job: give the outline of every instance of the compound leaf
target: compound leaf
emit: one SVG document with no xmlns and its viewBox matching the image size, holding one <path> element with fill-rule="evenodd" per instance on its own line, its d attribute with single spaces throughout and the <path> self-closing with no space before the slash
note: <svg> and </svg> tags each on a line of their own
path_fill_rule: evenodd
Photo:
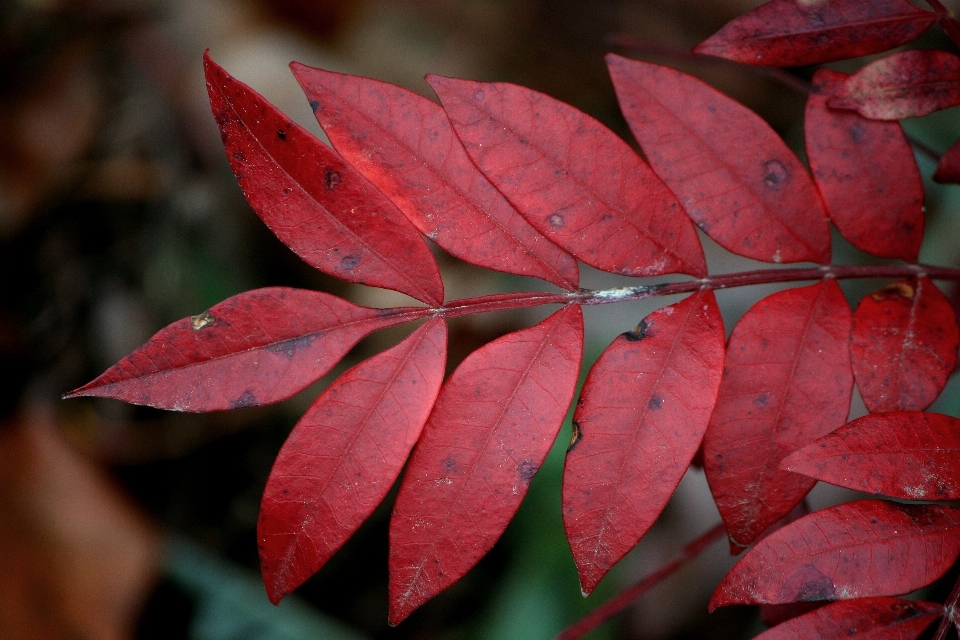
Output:
<svg viewBox="0 0 960 640">
<path fill-rule="evenodd" d="M 872 121 L 854 112 L 827 109 L 826 101 L 847 75 L 827 69 L 820 69 L 814 74 L 812 91 L 807 102 L 804 127 L 806 151 L 814 179 L 830 217 L 842 235 L 855 246 L 876 256 L 916 261 L 923 237 L 924 223 L 923 203 L 924 195 L 922 178 L 911 147 L 899 123 Z"/>
<path fill-rule="evenodd" d="M 816 481 L 778 468 L 783 457 L 846 423 L 853 386 L 849 352 L 851 313 L 839 285 L 832 279 L 811 286 L 783 291 L 760 300 L 742 317 L 731 334 L 727 349 L 726 364 L 717 403 L 704 439 L 704 466 L 707 479 L 730 538 L 731 551 L 748 545 L 772 524 L 790 512 L 807 494 Z"/>
<path fill-rule="evenodd" d="M 935 603 L 886 597 L 875 597 L 835 602 L 781 624 L 755 637 L 755 640 L 915 640 L 931 623 L 943 614 L 943 606 Z"/>
<path fill-rule="evenodd" d="M 566 456 L 563 484 L 563 515 L 566 532 L 579 570 L 582 593 L 589 594 L 609 569 L 637 544 L 665 507 L 699 447 L 717 396 L 724 362 L 724 327 L 713 291 L 702 291 L 648 316 L 635 329 L 616 338 L 595 363 L 586 380 L 574 417 L 574 436 Z"/>
<path fill-rule="evenodd" d="M 801 0 L 771 0 L 728 23 L 715 34 L 694 48 L 694 53 L 716 56 L 747 64 L 770 66 L 804 66 L 857 57 L 890 49 L 911 42 L 937 20 L 936 14 L 915 7 L 905 0 L 835 0 L 813 2 Z"/>
<path fill-rule="evenodd" d="M 791 602 L 845 599 L 904 594 L 929 584 L 944 574 L 960 554 L 960 508 L 929 504 L 909 505 L 877 500 L 865 500 L 843 504 L 810 514 L 788 525 L 758 542 L 733 568 L 722 581 L 710 601 L 710 609 L 731 604 L 775 604 Z"/>
<path fill-rule="evenodd" d="M 269 598 L 275 604 L 320 569 L 377 507 L 392 485 L 419 436 L 439 391 L 445 367 L 447 331 L 443 320 L 435 317 L 398 345 L 359 364 L 339 377 L 311 406 L 292 431 L 275 460 L 262 499 L 257 529 L 262 571 Z"/>
<path fill-rule="evenodd" d="M 94 380 L 64 397 L 91 396 L 113 398 L 163 409 L 198 412 L 257 406 L 281 401 L 295 394 L 325 374 L 362 338 L 376 330 L 424 317 L 431 310 L 419 308 L 381 310 L 356 306 L 344 300 L 325 293 L 280 287 L 245 292 L 227 299 L 203 313 L 177 321 L 158 332 L 143 345 Z"/>
<path fill-rule="evenodd" d="M 952 304 L 927 277 L 909 281 L 899 281 L 863 298 L 855 311 L 851 344 L 853 371 L 866 407 L 872 412 L 901 411 L 917 411 L 925 409 L 934 401 L 943 389 L 956 364 L 960 334 Z"/>
<path fill-rule="evenodd" d="M 313 267 L 347 281 L 398 290 L 431 305 L 443 304 L 443 287 L 435 260 L 421 236 L 395 205 L 330 148 L 294 122 L 250 88 L 230 76 L 205 53 L 204 62 L 209 98 L 231 166 L 249 203 L 277 237 Z"/>
<path fill-rule="evenodd" d="M 830 235 L 828 221 L 814 184 L 796 156 L 761 117 L 696 78 L 670 68 L 608 54 L 607 61 L 622 111 L 653 169 L 677 195 L 692 220 L 715 241 L 736 254 L 768 262 L 830 262 Z"/>
<path fill-rule="evenodd" d="M 828 106 L 832 108 L 855 110 L 865 117 L 878 120 L 894 120 L 911 117 L 917 117 L 960 104 L 960 58 L 947 52 L 938 50 L 909 50 L 887 56 L 864 67 L 839 85 L 827 102 Z"/>
<path fill-rule="evenodd" d="M 390 527 L 390 623 L 396 625 L 422 604 L 458 580 L 490 550 L 517 511 L 531 481 L 551 448 L 573 397 L 584 343 L 582 313 L 578 306 L 567 306 L 536 326 L 501 337 L 472 353 L 445 383 L 407 469 L 396 501 Z"/>
<path fill-rule="evenodd" d="M 892 412 L 864 416 L 819 439 L 787 457 L 781 466 L 785 469 L 836 485 L 860 491 L 909 500 L 960 500 L 960 419 L 934 413 L 912 412 Z"/>
<path fill-rule="evenodd" d="M 698 277 L 706 275 L 706 263 L 695 229 L 685 217 L 674 195 L 623 140 L 590 116 L 539 92 L 507 83 L 480 83 L 431 75 L 426 78 L 441 99 L 444 108 L 468 154 L 485 175 L 538 231 L 585 263 L 601 270 L 631 276 L 649 276 L 667 273 L 684 273 Z"/>
<path fill-rule="evenodd" d="M 541 278 L 570 291 L 578 287 L 578 267 L 575 259 L 548 240 L 527 223 L 467 157 L 441 106 L 411 91 L 380 81 L 321 70 L 294 63 L 291 68 L 306 93 L 317 119 L 338 151 L 396 204 L 421 231 L 449 253 L 474 264 L 499 271 Z"/>
</svg>

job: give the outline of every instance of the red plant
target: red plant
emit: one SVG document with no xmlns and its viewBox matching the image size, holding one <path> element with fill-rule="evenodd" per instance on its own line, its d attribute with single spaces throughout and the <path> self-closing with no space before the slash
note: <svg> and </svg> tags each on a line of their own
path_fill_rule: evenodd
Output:
<svg viewBox="0 0 960 640">
<path fill-rule="evenodd" d="M 275 287 L 243 293 L 166 328 L 95 380 L 68 395 L 109 397 L 176 411 L 206 411 L 262 405 L 290 397 L 325 374 L 364 336 L 384 327 L 425 319 L 403 342 L 343 373 L 311 406 L 280 451 L 264 493 L 257 532 L 268 598 L 276 603 L 318 571 L 373 511 L 408 462 L 390 525 L 390 623 L 395 624 L 470 570 L 503 533 L 553 443 L 573 398 L 583 350 L 582 307 L 687 292 L 691 296 L 655 312 L 611 343 L 590 370 L 575 410 L 563 481 L 563 519 L 585 595 L 641 539 L 660 514 L 698 450 L 734 553 L 753 546 L 717 588 L 711 606 L 843 600 L 787 621 L 762 637 L 915 637 L 940 616 L 939 639 L 955 619 L 960 586 L 944 605 L 889 599 L 927 585 L 948 571 L 960 554 L 960 508 L 935 502 L 960 500 L 960 421 L 924 411 L 939 395 L 956 364 L 960 333 L 952 307 L 932 280 L 960 280 L 959 269 L 917 264 L 924 226 L 922 178 L 898 119 L 960 103 L 960 58 L 943 51 L 903 51 L 875 61 L 850 77 L 824 68 L 815 73 L 804 122 L 810 172 L 759 116 L 695 78 L 669 68 L 610 55 L 607 64 L 624 114 L 650 165 L 595 119 L 549 97 L 519 86 L 427 76 L 442 105 L 390 84 L 292 64 L 334 152 L 205 56 L 210 101 L 234 172 L 251 205 L 277 236 L 312 266 L 348 281 L 400 291 L 427 305 L 372 310 L 320 292 Z M 901 0 L 773 0 L 724 27 L 695 51 L 753 64 L 796 67 L 875 53 L 909 42 L 938 19 L 954 38 L 958 22 L 936 1 L 933 14 Z M 478 348 L 444 383 L 447 317 L 545 304 L 561 306 L 549 319 Z M 445 303 L 441 277 L 422 234 L 459 259 L 487 268 L 546 280 L 560 291 L 500 294 Z M 812 281 L 816 283 L 775 293 L 757 302 L 734 327 L 728 342 L 713 290 L 756 283 Z M 808 262 L 816 265 L 709 276 L 696 227 L 734 254 L 772 263 Z M 925 505 L 863 500 L 788 519 L 818 480 Z M 577 261 L 626 276 L 689 275 L 687 281 L 596 291 L 580 290 Z M 858 249 L 898 262 L 877 266 L 831 265 L 829 220 Z M 851 312 L 837 279 L 895 277 Z M 845 425 L 855 382 L 872 414 Z M 622 597 L 564 635 L 575 638 L 625 604 Z M 946 154 L 937 179 L 956 180 L 956 149 Z M 689 558 L 716 535 L 712 531 L 684 551 Z"/>
</svg>

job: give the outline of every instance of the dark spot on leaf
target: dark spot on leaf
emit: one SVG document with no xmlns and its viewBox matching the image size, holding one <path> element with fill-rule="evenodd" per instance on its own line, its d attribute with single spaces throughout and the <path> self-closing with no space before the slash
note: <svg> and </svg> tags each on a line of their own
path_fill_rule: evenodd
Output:
<svg viewBox="0 0 960 640">
<path fill-rule="evenodd" d="M 238 398 L 230 403 L 231 408 L 234 409 L 244 408 L 257 406 L 258 403 L 253 393 L 247 390 Z"/>
<path fill-rule="evenodd" d="M 243 161 L 245 160 L 245 156 L 243 152 L 239 150 L 235 150 L 231 154 L 233 158 L 239 161 Z"/>
<path fill-rule="evenodd" d="M 615 218 L 614 217 L 612 214 L 607 214 L 601 217 L 601 221 L 607 221 Z"/>
<path fill-rule="evenodd" d="M 933 513 L 933 509 L 938 508 L 931 505 L 911 505 L 902 507 L 907 516 L 918 526 L 929 526 L 935 523 L 936 519 Z"/>
<path fill-rule="evenodd" d="M 923 612 L 915 605 L 911 603 L 894 603 L 891 608 L 897 617 L 898 620 L 908 620 L 923 615 Z"/>
<path fill-rule="evenodd" d="M 327 189 L 331 191 L 336 189 L 340 186 L 341 177 L 338 171 L 331 169 L 326 169 L 324 177 L 324 181 Z"/>
<path fill-rule="evenodd" d="M 201 314 L 197 315 L 191 317 L 191 326 L 194 331 L 199 331 L 212 324 L 218 320 L 208 311 L 206 311 Z"/>
<path fill-rule="evenodd" d="M 640 341 L 645 338 L 648 327 L 646 320 L 641 320 L 639 324 L 631 331 L 626 332 L 622 335 L 629 341 Z"/>
<path fill-rule="evenodd" d="M 341 268 L 348 271 L 354 269 L 360 262 L 359 258 L 353 255 L 347 255 L 341 259 L 340 264 Z"/>
<path fill-rule="evenodd" d="M 316 112 L 319 108 L 319 102 L 314 100 L 310 100 L 312 101 L 309 101 L 309 106 L 311 107 L 312 111 Z"/>
<path fill-rule="evenodd" d="M 579 443 L 582 437 L 582 432 L 579 423 L 573 420 L 572 427 L 573 427 L 570 441 L 567 449 L 567 453 L 573 450 L 575 446 Z"/>
<path fill-rule="evenodd" d="M 539 468 L 533 461 L 525 460 L 519 464 L 519 471 L 521 480 L 524 484 L 528 485 L 537 472 Z"/>
<path fill-rule="evenodd" d="M 519 143 L 522 145 L 528 145 L 528 141 L 527 140 L 523 138 L 519 138 Z"/>
<path fill-rule="evenodd" d="M 564 219 L 562 215 L 558 213 L 555 213 L 547 217 L 547 221 L 551 227 L 558 228 L 562 228 L 565 223 Z"/>
<path fill-rule="evenodd" d="M 448 458 L 443 461 L 442 465 L 445 470 L 451 473 L 455 474 L 459 472 L 458 466 L 452 458 Z"/>
<path fill-rule="evenodd" d="M 715 105 L 711 104 L 707 104 L 706 108 L 709 113 L 716 113 L 717 109 Z"/>
<path fill-rule="evenodd" d="M 266 350 L 273 353 L 279 353 L 284 355 L 288 358 L 293 357 L 297 350 L 301 350 L 309 347 L 316 335 L 304 335 L 298 337 L 275 343 L 266 347 Z"/>
<path fill-rule="evenodd" d="M 477 90 L 474 96 L 476 100 L 483 100 L 485 97 L 485 92 L 482 90 Z"/>
<path fill-rule="evenodd" d="M 777 189 L 782 182 L 787 178 L 787 169 L 782 163 L 777 160 L 769 160 L 764 165 L 764 184 L 770 189 Z"/>
<path fill-rule="evenodd" d="M 856 122 L 850 129 L 850 136 L 854 143 L 858 143 L 862 140 L 865 130 L 862 122 Z"/>
<path fill-rule="evenodd" d="M 663 402 L 663 400 L 660 396 L 652 395 L 647 404 L 647 408 L 651 410 L 660 410 Z"/>
<path fill-rule="evenodd" d="M 280 140 L 285 141 L 286 139 L 286 133 L 282 130 L 277 130 L 277 135 Z"/>
<path fill-rule="evenodd" d="M 792 594 L 793 600 L 806 602 L 835 599 L 836 594 L 832 579 L 824 574 L 812 564 L 808 564 L 792 575 L 788 576 L 784 582 L 783 594 Z M 795 591 L 790 588 L 795 586 Z"/>
<path fill-rule="evenodd" d="M 288 195 L 291 191 L 292 190 L 288 188 L 284 188 L 283 190 L 283 194 L 286 195 Z"/>
<path fill-rule="evenodd" d="M 764 409 L 768 406 L 769 400 L 768 393 L 762 393 L 753 400 L 753 404 L 759 409 Z"/>
</svg>

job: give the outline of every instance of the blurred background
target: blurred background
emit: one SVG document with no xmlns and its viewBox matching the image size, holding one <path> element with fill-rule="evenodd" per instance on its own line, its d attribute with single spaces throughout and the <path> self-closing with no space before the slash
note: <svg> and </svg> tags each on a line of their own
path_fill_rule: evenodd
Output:
<svg viewBox="0 0 960 640">
<path fill-rule="evenodd" d="M 279 285 L 321 289 L 373 307 L 398 304 L 396 294 L 340 283 L 309 268 L 275 239 L 246 204 L 228 167 L 207 101 L 201 66 L 203 51 L 315 134 L 320 131 L 287 65 L 291 60 L 396 83 L 432 97 L 424 73 L 516 82 L 563 100 L 598 118 L 630 141 L 602 60 L 607 50 L 664 63 L 698 75 L 759 112 L 801 153 L 803 94 L 757 71 L 689 56 L 685 52 L 734 17 L 760 4 L 753 0 L 397 0 L 6 0 L 0 4 L 0 266 L 0 360 L 7 382 L 0 385 L 0 640 L 70 640 L 297 638 L 548 638 L 670 559 L 681 546 L 719 521 L 700 472 L 692 470 L 654 529 L 587 600 L 582 598 L 560 519 L 560 477 L 568 424 L 502 541 L 466 578 L 394 628 L 387 627 L 387 529 L 393 493 L 323 570 L 276 609 L 269 604 L 259 578 L 255 529 L 259 500 L 274 457 L 301 413 L 340 371 L 401 339 L 408 329 L 387 330 L 362 342 L 337 370 L 291 400 L 273 407 L 203 415 L 171 414 L 110 401 L 60 400 L 61 395 L 95 377 L 167 324 L 250 288 Z M 742 608 L 706 615 L 706 601 L 732 560 L 720 543 L 591 637 L 653 639 L 749 637 L 762 628 L 753 609 Z M 928 184 L 928 229 L 923 261 L 960 265 L 959 187 Z M 474 348 L 546 315 L 537 310 L 464 318 L 451 323 L 451 369 Z M 478 269 L 438 254 L 450 299 L 545 285 Z M 612 339 L 668 300 L 588 309 L 588 364 Z M 960 135 L 956 108 L 906 126 L 939 153 Z M 738 316 L 772 287 L 719 294 L 729 331 Z M 713 272 L 751 268 L 705 240 Z M 627 281 L 587 270 L 584 287 L 619 286 Z M 836 261 L 852 263 L 870 260 L 837 238 Z M 934 409 L 958 415 L 955 382 Z M 845 283 L 852 302 L 883 282 Z M 819 487 L 810 498 L 816 508 L 844 496 Z M 918 45 L 953 49 L 935 28 Z M 921 156 L 921 170 L 929 177 L 935 165 Z"/>
</svg>

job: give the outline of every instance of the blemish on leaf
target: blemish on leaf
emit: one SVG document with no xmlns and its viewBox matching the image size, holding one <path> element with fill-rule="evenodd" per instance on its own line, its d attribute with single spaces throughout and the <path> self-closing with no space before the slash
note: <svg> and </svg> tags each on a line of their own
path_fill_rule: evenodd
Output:
<svg viewBox="0 0 960 640">
<path fill-rule="evenodd" d="M 552 227 L 557 228 L 562 228 L 565 223 L 564 218 L 561 214 L 555 213 L 547 217 L 547 221 Z"/>
<path fill-rule="evenodd" d="M 324 180 L 327 190 L 333 191 L 339 187 L 341 180 L 340 173 L 332 169 L 327 169 L 324 176 Z"/>
<path fill-rule="evenodd" d="M 572 429 L 571 438 L 567 449 L 567 453 L 573 450 L 573 449 L 580 441 L 582 437 L 581 429 L 579 423 L 574 420 L 572 424 Z"/>
<path fill-rule="evenodd" d="M 753 404 L 759 409 L 764 409 L 768 406 L 769 402 L 768 394 L 764 392 L 759 395 L 753 400 Z"/>
<path fill-rule="evenodd" d="M 455 474 L 459 472 L 459 469 L 455 461 L 451 458 L 447 458 L 443 461 L 442 465 L 445 470 L 451 473 Z"/>
<path fill-rule="evenodd" d="M 528 485 L 537 472 L 539 468 L 532 460 L 523 460 L 519 466 L 519 471 L 521 480 L 524 484 Z"/>
<path fill-rule="evenodd" d="M 872 294 L 871 297 L 875 300 L 882 301 L 889 296 L 898 296 L 911 301 L 915 295 L 915 288 L 906 282 L 897 282 L 889 285 Z"/>
<path fill-rule="evenodd" d="M 258 403 L 254 394 L 247 390 L 238 398 L 230 403 L 231 408 L 234 409 L 244 408 L 257 406 Z"/>
<path fill-rule="evenodd" d="M 764 165 L 764 184 L 770 189 L 776 189 L 787 177 L 787 169 L 782 163 L 777 160 L 769 160 Z"/>
<path fill-rule="evenodd" d="M 645 338 L 648 327 L 646 320 L 641 320 L 639 324 L 631 331 L 626 332 L 622 335 L 629 341 L 640 341 Z"/>
<path fill-rule="evenodd" d="M 474 95 L 475 99 L 479 101 L 484 99 L 485 97 L 485 92 L 482 90 L 477 90 Z"/>
<path fill-rule="evenodd" d="M 353 255 L 349 255 L 342 258 L 340 262 L 340 265 L 342 269 L 349 271 L 355 268 L 360 262 L 359 258 Z"/>
<path fill-rule="evenodd" d="M 216 322 L 216 318 L 208 311 L 202 312 L 202 314 L 191 316 L 191 326 L 194 331 L 199 331 L 213 323 Z"/>
<path fill-rule="evenodd" d="M 286 139 L 286 133 L 282 130 L 277 129 L 277 135 L 280 140 L 285 141 Z"/>
<path fill-rule="evenodd" d="M 312 101 L 309 101 L 309 107 L 310 105 L 312 111 L 315 112 L 319 109 L 319 102 L 314 100 L 310 100 Z"/>
<path fill-rule="evenodd" d="M 297 350 L 309 347 L 315 336 L 311 335 L 305 335 L 282 341 L 271 345 L 266 348 L 269 352 L 284 354 L 287 358 L 291 358 Z"/>
<path fill-rule="evenodd" d="M 663 400 L 660 396 L 652 395 L 647 404 L 647 408 L 651 410 L 660 410 L 662 406 Z"/>
</svg>

